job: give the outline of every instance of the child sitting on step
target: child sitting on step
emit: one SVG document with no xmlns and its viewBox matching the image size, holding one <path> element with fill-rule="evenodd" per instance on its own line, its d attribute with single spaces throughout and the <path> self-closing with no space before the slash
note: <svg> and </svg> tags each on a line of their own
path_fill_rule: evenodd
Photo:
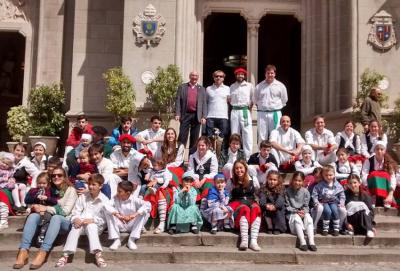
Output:
<svg viewBox="0 0 400 271">
<path fill-rule="evenodd" d="M 201 212 L 203 216 L 211 225 L 211 234 L 216 234 L 218 230 L 225 229 L 223 230 L 229 231 L 233 228 L 233 212 L 232 208 L 228 204 L 230 199 L 230 195 L 226 188 L 226 180 L 224 174 L 220 173 L 214 176 L 214 186 L 208 191 L 207 200 L 205 205 Z"/>
<path fill-rule="evenodd" d="M 109 239 L 114 240 L 112 245 L 108 248 L 112 250 L 117 250 L 121 245 L 120 232 L 129 232 L 129 237 L 127 245 L 129 249 L 133 250 L 137 249 L 136 241 L 140 238 L 141 230 L 148 219 L 151 208 L 150 202 L 141 199 L 133 196 L 133 184 L 128 181 L 121 181 L 117 187 L 117 195 L 112 199 L 111 206 L 112 207 L 111 212 L 107 214 L 108 236 Z"/>
<path fill-rule="evenodd" d="M 51 192 L 50 183 L 50 177 L 47 172 L 41 172 L 37 178 L 37 188 L 31 188 L 28 192 L 25 198 L 25 204 L 32 205 L 32 209 L 36 209 L 37 205 L 49 206 L 53 206 L 57 205 L 57 197 L 53 196 Z M 37 242 L 40 246 L 42 244 L 50 222 L 52 215 L 50 212 L 44 211 L 40 213 L 40 225 L 39 223 L 40 229 L 39 234 L 37 238 Z"/>
<path fill-rule="evenodd" d="M 338 236 L 341 228 L 340 212 L 339 208 L 343 209 L 345 204 L 345 197 L 344 190 L 342 186 L 335 178 L 335 171 L 334 166 L 328 165 L 324 166 L 322 172 L 323 180 L 318 183 L 314 188 L 312 194 L 314 205 L 316 207 L 322 206 L 323 228 L 322 235 L 328 235 L 330 224 L 331 219 L 333 223 L 333 236 Z"/>
<path fill-rule="evenodd" d="M 188 171 L 183 174 L 182 179 L 182 184 L 174 193 L 174 203 L 169 214 L 168 219 L 167 228 L 169 229 L 169 233 L 172 234 L 180 232 L 186 232 L 191 231 L 195 234 L 198 234 L 201 227 L 203 223 L 201 215 L 199 209 L 196 204 L 197 190 L 191 184 L 198 178 L 192 171 Z"/>
<path fill-rule="evenodd" d="M 304 174 L 301 172 L 295 172 L 293 176 L 289 186 L 285 192 L 285 203 L 287 215 L 289 222 L 289 227 L 292 234 L 296 234 L 299 241 L 299 249 L 303 251 L 307 251 L 307 249 L 314 251 L 318 251 L 314 241 L 314 231 L 313 222 L 311 217 L 309 213 L 309 207 L 310 195 L 307 189 L 303 187 L 304 183 Z M 306 231 L 309 243 L 307 247 L 307 244 L 304 235 L 304 231 Z"/>
<path fill-rule="evenodd" d="M 110 206 L 109 199 L 102 193 L 100 191 L 104 183 L 104 177 L 100 174 L 93 174 L 88 178 L 89 191 L 79 196 L 79 197 L 72 212 L 71 223 L 72 221 L 72 228 L 68 235 L 63 251 L 63 256 L 56 262 L 56 267 L 63 267 L 67 264 L 69 256 L 75 253 L 80 235 L 84 233 L 88 236 L 90 252 L 95 255 L 96 266 L 103 268 L 107 266 L 107 265 L 102 255 L 102 247 L 99 239 L 99 235 L 103 230 L 106 224 L 105 217 L 105 209 L 111 210 Z"/>
<path fill-rule="evenodd" d="M 285 215 L 285 201 L 283 193 L 284 189 L 283 180 L 281 176 L 278 171 L 272 170 L 268 172 L 266 183 L 261 187 L 260 200 L 260 206 L 263 212 L 264 217 L 266 222 L 267 233 L 277 235 L 281 233 L 285 233 L 287 231 Z"/>
</svg>

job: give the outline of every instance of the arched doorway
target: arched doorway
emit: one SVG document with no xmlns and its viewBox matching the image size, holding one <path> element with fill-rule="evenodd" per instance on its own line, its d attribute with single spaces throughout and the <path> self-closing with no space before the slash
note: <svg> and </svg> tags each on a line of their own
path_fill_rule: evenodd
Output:
<svg viewBox="0 0 400 271">
<path fill-rule="evenodd" d="M 5 142 L 10 139 L 6 126 L 7 112 L 10 107 L 23 104 L 22 103 L 24 76 L 25 48 L 25 37 L 17 32 L 9 32 L 5 31 L 0 33 L 0 141 L 3 149 L 5 146 Z"/>
<path fill-rule="evenodd" d="M 245 59 L 247 51 L 247 24 L 245 19 L 238 13 L 213 13 L 204 20 L 204 42 L 203 85 L 206 87 L 213 84 L 212 73 L 216 70 L 222 70 L 227 74 L 224 83 L 228 86 L 234 82 L 235 78 L 233 74 L 233 68 L 241 63 L 246 67 Z"/>
<path fill-rule="evenodd" d="M 289 100 L 282 113 L 290 116 L 292 120 L 292 127 L 296 129 L 300 130 L 301 116 L 301 63 L 301 24 L 294 16 L 288 15 L 277 15 L 267 14 L 260 20 L 259 35 L 258 58 L 258 81 L 260 82 L 265 79 L 264 73 L 265 65 L 272 64 L 277 67 L 277 74 L 276 78 L 280 81 L 284 83 L 287 88 Z"/>
</svg>

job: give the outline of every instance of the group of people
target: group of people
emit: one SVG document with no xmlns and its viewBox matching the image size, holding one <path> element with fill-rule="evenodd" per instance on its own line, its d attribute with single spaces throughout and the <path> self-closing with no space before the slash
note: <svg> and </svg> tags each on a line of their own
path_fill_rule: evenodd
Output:
<svg viewBox="0 0 400 271">
<path fill-rule="evenodd" d="M 121 245 L 121 232 L 129 232 L 127 247 L 132 250 L 137 249 L 137 242 L 149 221 L 154 224 L 154 234 L 190 232 L 198 234 L 200 230 L 208 229 L 212 235 L 222 231 L 238 230 L 240 237 L 239 250 L 261 250 L 257 240 L 261 228 L 269 234 L 293 233 L 299 238 L 299 250 L 318 250 L 313 237 L 318 229 L 322 235 L 363 234 L 370 238 L 374 237 L 373 205 L 391 208 L 399 197 L 396 188 L 400 178 L 396 162 L 386 153 L 387 139 L 378 120 L 372 119 L 368 124 L 366 132 L 361 135 L 354 134 L 354 122 L 345 122 L 343 130 L 335 135 L 325 127 L 325 119 L 321 116 L 314 117 L 314 127 L 302 135 L 291 127 L 290 116 L 281 115 L 280 109 L 286 104 L 287 96 L 285 86 L 275 79 L 275 67 L 267 66 L 266 79 L 255 88 L 245 81 L 246 71 L 240 68 L 235 71 L 237 81 L 230 89 L 222 84 L 224 74 L 220 71 L 214 72 L 215 84 L 206 90 L 197 84 L 198 76 L 196 72 L 190 73 L 190 81 L 179 87 L 177 98 L 177 118 L 181 123 L 179 137 L 174 128 L 161 129 L 162 119 L 158 116 L 151 117 L 149 128 L 139 132 L 130 117 L 121 117 L 121 125 L 113 130 L 109 139 L 105 140 L 108 131 L 103 127 L 91 125 L 85 116 L 80 116 L 66 143 L 64 159 L 46 155 L 46 143 L 37 142 L 29 159 L 25 145 L 17 143 L 13 153 L 0 153 L 0 230 L 8 227 L 8 214 L 25 214 L 29 209 L 14 269 L 20 269 L 28 263 L 30 246 L 36 243 L 41 247 L 30 265 L 31 270 L 42 266 L 58 235 L 68 234 L 62 254 L 56 264 L 57 268 L 65 266 L 76 249 L 80 234 L 88 235 L 90 253 L 95 255 L 96 265 L 106 267 L 98 235 L 106 229 L 111 243 L 110 250 L 117 250 Z M 258 107 L 259 151 L 252 154 L 251 116 L 250 112 L 253 102 Z M 214 128 L 220 128 L 224 139 L 223 150 L 217 156 L 211 145 L 210 136 Z M 188 162 L 184 161 L 185 146 L 190 130 L 190 148 Z M 207 135 L 200 136 L 200 124 L 206 124 Z M 292 173 L 289 184 L 284 183 L 283 173 Z M 228 103 L 232 106 L 229 124 Z"/>
</svg>

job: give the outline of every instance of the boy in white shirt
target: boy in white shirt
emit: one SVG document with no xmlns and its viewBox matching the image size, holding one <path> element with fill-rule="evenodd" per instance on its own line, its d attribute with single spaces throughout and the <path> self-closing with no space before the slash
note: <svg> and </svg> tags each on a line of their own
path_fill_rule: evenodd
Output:
<svg viewBox="0 0 400 271">
<path fill-rule="evenodd" d="M 133 189 L 134 187 L 132 183 L 128 181 L 123 181 L 118 184 L 117 194 L 113 199 L 111 204 L 112 206 L 111 212 L 107 215 L 108 235 L 109 239 L 114 240 L 112 245 L 108 248 L 112 250 L 117 250 L 121 245 L 120 232 L 129 232 L 128 247 L 129 249 L 133 250 L 137 249 L 136 240 L 140 238 L 141 230 L 148 219 L 151 208 L 151 203 L 133 196 Z"/>
<path fill-rule="evenodd" d="M 106 224 L 105 219 L 105 209 L 111 210 L 110 203 L 107 197 L 100 191 L 104 183 L 104 179 L 102 175 L 98 174 L 92 174 L 88 180 L 89 188 L 89 192 L 81 195 L 79 197 L 72 212 L 71 223 L 72 221 L 72 228 L 68 235 L 66 243 L 63 250 L 63 255 L 56 264 L 56 267 L 64 267 L 66 264 L 70 255 L 75 253 L 80 235 L 84 233 L 88 236 L 90 251 L 90 253 L 94 254 L 97 266 L 103 268 L 107 266 L 106 262 L 102 256 L 102 249 L 99 238 L 99 235 L 103 230 Z"/>
</svg>

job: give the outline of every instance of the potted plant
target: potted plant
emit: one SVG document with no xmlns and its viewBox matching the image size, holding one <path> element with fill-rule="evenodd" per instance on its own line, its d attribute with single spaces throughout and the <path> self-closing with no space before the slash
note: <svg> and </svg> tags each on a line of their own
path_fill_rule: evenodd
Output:
<svg viewBox="0 0 400 271">
<path fill-rule="evenodd" d="M 113 114 L 115 123 L 118 123 L 120 116 L 129 116 L 133 117 L 136 112 L 135 99 L 135 92 L 131 81 L 123 72 L 122 67 L 115 67 L 107 70 L 103 75 L 103 79 L 105 80 L 107 93 L 105 106 L 107 111 Z"/>
<path fill-rule="evenodd" d="M 59 132 L 64 128 L 65 118 L 64 110 L 65 98 L 65 92 L 61 84 L 53 84 L 51 85 L 42 85 L 32 88 L 28 98 L 29 118 L 32 126 L 30 139 L 29 140 L 32 147 L 36 142 L 41 141 L 47 145 L 47 154 L 54 154 L 57 148 L 58 136 Z"/>
<path fill-rule="evenodd" d="M 30 120 L 28 114 L 28 109 L 24 106 L 20 105 L 20 106 L 11 107 L 7 113 L 7 126 L 10 137 L 11 135 L 12 142 L 6 142 L 8 146 L 9 152 L 13 152 L 13 149 L 16 144 L 24 140 L 31 129 Z M 27 144 L 26 142 L 23 143 Z"/>
<path fill-rule="evenodd" d="M 158 110 L 158 114 L 163 116 L 166 120 L 165 124 L 168 128 L 170 120 L 174 118 L 175 102 L 178 87 L 182 82 L 183 80 L 178 67 L 175 65 L 169 65 L 165 68 L 158 67 L 156 77 L 146 87 L 146 92 L 149 96 L 149 100 Z"/>
</svg>

